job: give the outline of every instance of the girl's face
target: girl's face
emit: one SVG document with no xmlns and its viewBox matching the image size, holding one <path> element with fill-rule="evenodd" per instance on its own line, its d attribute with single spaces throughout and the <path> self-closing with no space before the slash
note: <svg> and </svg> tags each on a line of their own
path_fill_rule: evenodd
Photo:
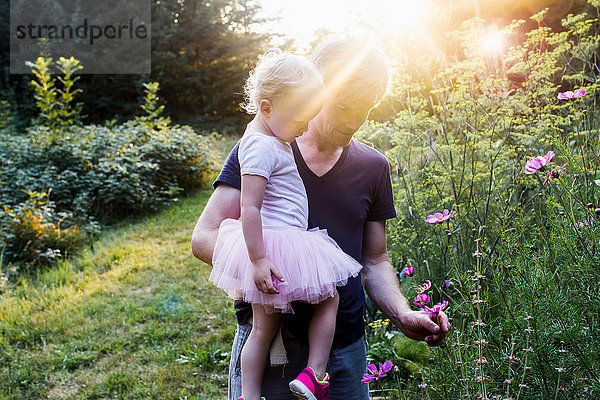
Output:
<svg viewBox="0 0 600 400">
<path fill-rule="evenodd" d="M 304 133 L 308 128 L 308 124 L 319 112 L 323 105 L 323 97 L 321 91 L 313 91 L 300 95 L 294 95 L 278 98 L 271 102 L 271 109 L 266 118 L 267 124 L 272 133 L 280 139 L 286 142 L 291 142 Z"/>
</svg>

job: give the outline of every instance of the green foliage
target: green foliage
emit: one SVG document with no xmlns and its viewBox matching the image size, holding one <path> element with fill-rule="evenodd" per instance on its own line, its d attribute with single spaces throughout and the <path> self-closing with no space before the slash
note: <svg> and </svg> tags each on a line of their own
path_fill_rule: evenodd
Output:
<svg viewBox="0 0 600 400">
<path fill-rule="evenodd" d="M 4 100 L 0 100 L 0 130 L 5 129 L 12 126 L 14 122 L 11 113 L 11 109 L 10 104 L 8 101 Z"/>
<path fill-rule="evenodd" d="M 152 72 L 150 76 L 138 75 L 106 75 L 82 74 L 76 86 L 84 91 L 86 123 L 100 124 L 115 117 L 120 123 L 139 115 L 138 101 L 143 90 L 142 84 L 150 80 L 160 82 L 168 114 L 176 123 L 197 126 L 204 124 L 202 128 L 213 129 L 228 126 L 237 133 L 243 131 L 244 114 L 240 113 L 238 105 L 243 97 L 233 95 L 241 92 L 244 81 L 257 59 L 270 45 L 273 34 L 252 32 L 251 27 L 264 22 L 259 15 L 261 5 L 253 0 L 220 0 L 208 2 L 188 2 L 168 0 L 148 2 L 148 7 L 152 7 Z M 3 78 L 0 82 L 0 94 L 12 93 L 9 100 L 18 113 L 19 127 L 28 126 L 39 113 L 33 97 L 33 88 L 27 75 L 9 74 L 10 56 L 9 40 L 0 42 L 1 71 Z M 71 12 L 69 7 L 57 3 L 42 12 L 50 19 L 58 13 L 55 19 L 68 22 L 72 18 L 72 27 L 79 24 L 80 14 Z M 8 16 L 0 21 L 0 33 L 7 38 L 11 35 Z M 9 0 L 0 0 L 0 8 L 7 11 L 11 9 Z M 110 13 L 129 8 L 124 3 L 117 8 L 102 11 Z M 130 54 L 121 54 L 116 50 L 114 56 L 116 63 Z M 63 54 L 46 55 L 57 60 Z"/>
<path fill-rule="evenodd" d="M 170 118 L 161 116 L 164 110 L 165 106 L 160 104 L 160 100 L 157 94 L 159 89 L 159 83 L 157 82 L 143 83 L 145 95 L 144 101 L 139 107 L 144 111 L 144 115 L 140 117 L 136 117 L 136 121 L 149 127 L 158 129 L 167 127 L 170 123 Z"/>
<path fill-rule="evenodd" d="M 0 131 L 0 204 L 5 208 L 0 218 L 4 222 L 0 234 L 0 247 L 5 249 L 2 262 L 6 264 L 18 262 L 36 265 L 53 260 L 81 242 L 76 225 L 87 233 L 97 231 L 98 223 L 111 224 L 128 217 L 146 214 L 176 200 L 179 194 L 202 186 L 205 174 L 210 171 L 212 164 L 209 148 L 213 138 L 200 136 L 188 126 L 170 126 L 170 118 L 161 116 L 164 106 L 160 105 L 157 93 L 158 83 L 146 84 L 146 102 L 141 106 L 147 115 L 120 125 L 113 122 L 104 126 L 92 125 L 78 126 L 80 106 L 72 106 L 74 93 L 72 73 L 80 68 L 76 59 L 60 59 L 59 66 L 65 77 L 60 78 L 64 89 L 58 90 L 49 72 L 50 59 L 39 58 L 34 69 L 38 103 L 44 125 L 33 126 L 24 134 L 15 134 L 9 129 Z M 38 193 L 46 193 L 50 202 L 42 202 Z"/>
<path fill-rule="evenodd" d="M 83 69 L 78 60 L 71 57 L 68 59 L 60 57 L 57 65 L 59 72 L 64 75 L 57 78 L 61 83 L 63 88 L 58 90 L 60 96 L 58 114 L 59 119 L 63 127 L 67 127 L 79 124 L 81 121 L 81 112 L 83 104 L 74 102 L 74 96 L 81 92 L 83 90 L 74 88 L 74 84 L 79 80 L 78 76 L 73 76 L 77 71 Z"/>
<path fill-rule="evenodd" d="M 136 122 L 129 122 L 112 128 L 93 125 L 72 128 L 68 136 L 54 140 L 51 132 L 46 127 L 34 127 L 25 135 L 14 136 L 4 133 L 0 145 L 2 160 L 0 166 L 4 183 L 0 188 L 0 194 L 3 204 L 12 205 L 25 200 L 24 190 L 43 192 L 51 191 L 51 198 L 59 211 L 70 210 L 77 216 L 91 217 L 103 223 L 112 223 L 123 217 L 142 214 L 156 210 L 163 205 L 171 202 L 179 192 L 201 186 L 203 176 L 209 169 L 209 139 L 198 135 L 190 127 L 176 126 L 158 131 Z"/>
<path fill-rule="evenodd" d="M 592 180 L 600 178 L 600 112 L 597 106 L 598 80 L 597 56 L 600 44 L 598 9 L 564 18 L 564 31 L 555 32 L 543 23 L 545 11 L 531 18 L 537 26 L 524 33 L 525 21 L 515 21 L 503 30 L 505 37 L 523 36 L 522 42 L 513 46 L 503 55 L 486 53 L 478 40 L 487 27 L 482 19 L 468 21 L 450 36 L 460 44 L 460 57 L 418 63 L 411 59 L 399 65 L 389 101 L 398 110 L 390 121 L 365 124 L 358 137 L 384 152 L 391 163 L 398 218 L 389 224 L 388 248 L 398 270 L 415 263 L 417 280 L 431 279 L 436 294 L 451 295 L 449 314 L 454 328 L 446 348 L 434 351 L 433 362 L 421 364 L 427 390 L 418 389 L 414 376 L 404 376 L 397 389 L 398 398 L 520 398 L 585 399 L 599 396 L 600 366 L 595 349 L 600 345 L 598 243 L 600 239 L 595 208 L 600 214 L 600 188 Z M 557 154 L 544 171 L 529 175 L 523 173 L 528 158 L 546 154 L 551 149 Z M 445 209 L 457 212 L 447 223 L 426 224 L 425 217 Z M 584 88 L 588 94 L 574 101 L 557 100 L 558 92 Z M 454 281 L 449 294 L 439 289 L 445 278 Z M 404 293 L 413 293 L 414 288 L 403 285 Z M 557 169 L 566 163 L 566 172 Z"/>
<path fill-rule="evenodd" d="M 0 212 L 0 223 L 2 227 L 0 234 L 0 243 L 3 249 L 3 261 L 12 262 L 23 261 L 32 265 L 45 264 L 64 256 L 67 251 L 75 248 L 86 239 L 86 233 L 81 231 L 79 227 L 71 225 L 73 221 L 71 213 L 65 212 L 56 213 L 54 203 L 46 201 L 48 194 L 33 192 L 27 192 L 28 199 L 12 208 L 5 206 Z"/>
<path fill-rule="evenodd" d="M 256 64 L 258 55 L 263 53 L 268 46 L 269 39 L 267 35 L 256 33 L 251 29 L 252 25 L 262 22 L 258 14 L 261 8 L 257 2 L 250 0 L 218 0 L 209 2 L 197 3 L 193 6 L 177 0 L 166 0 L 152 3 L 153 27 L 160 26 L 152 32 L 152 79 L 161 83 L 161 95 L 167 100 L 167 109 L 170 115 L 178 120 L 195 125 L 218 124 L 225 124 L 228 118 L 237 118 L 244 117 L 238 104 L 242 101 L 241 90 L 251 68 Z"/>
<path fill-rule="evenodd" d="M 57 69 L 63 76 L 57 78 L 63 88 L 59 88 L 56 83 L 57 79 L 52 76 L 51 68 L 53 64 L 52 58 L 46 57 L 38 57 L 35 63 L 29 62 L 27 64 L 31 69 L 36 79 L 31 81 L 31 84 L 34 89 L 35 93 L 36 104 L 40 112 L 36 122 L 49 128 L 58 133 L 63 132 L 71 126 L 80 123 L 82 104 L 74 102 L 74 96 L 82 91 L 81 89 L 75 89 L 74 86 L 79 77 L 73 76 L 78 70 L 83 69 L 78 60 L 71 57 L 68 60 L 61 56 L 57 64 Z"/>
</svg>

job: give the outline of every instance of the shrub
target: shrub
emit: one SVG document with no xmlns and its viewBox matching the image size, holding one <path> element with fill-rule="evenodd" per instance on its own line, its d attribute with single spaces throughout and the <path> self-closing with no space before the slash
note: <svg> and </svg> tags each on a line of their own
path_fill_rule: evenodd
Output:
<svg viewBox="0 0 600 400">
<path fill-rule="evenodd" d="M 0 204 L 3 208 L 0 245 L 4 250 L 3 264 L 19 262 L 31 265 L 39 265 L 52 260 L 83 241 L 86 233 L 97 231 L 98 224 L 111 224 L 128 217 L 148 214 L 175 200 L 183 192 L 201 187 L 205 174 L 213 167 L 208 148 L 213 139 L 199 135 L 189 126 L 170 126 L 170 119 L 161 116 L 164 107 L 159 104 L 157 82 L 146 84 L 146 99 L 141 106 L 144 116 L 120 125 L 77 125 L 80 120 L 80 104 L 73 104 L 73 97 L 79 90 L 73 87 L 76 80 L 73 75 L 80 67 L 77 60 L 60 58 L 58 68 L 65 75 L 57 79 L 62 83 L 62 89 L 56 88 L 56 79 L 49 73 L 52 60 L 40 57 L 32 67 L 37 80 L 32 81 L 40 110 L 40 124 L 31 127 L 23 134 L 17 134 L 9 127 L 0 131 Z"/>
<path fill-rule="evenodd" d="M 57 63 L 57 69 L 64 76 L 56 78 L 52 76 L 52 72 L 53 62 L 52 58 L 42 57 L 38 57 L 35 63 L 31 62 L 27 63 L 36 79 L 31 81 L 35 94 L 36 104 L 40 112 L 36 122 L 48 127 L 57 133 L 61 133 L 69 127 L 80 123 L 82 104 L 74 102 L 74 96 L 83 91 L 74 87 L 75 82 L 80 78 L 74 75 L 79 70 L 83 69 L 78 60 L 71 57 L 67 59 L 61 56 Z M 62 86 L 57 85 L 58 80 Z"/>
<path fill-rule="evenodd" d="M 0 223 L 2 227 L 0 234 L 0 243 L 3 249 L 3 261 L 10 262 L 21 262 L 35 266 L 48 263 L 61 258 L 70 250 L 75 248 L 86 239 L 87 234 L 77 226 L 71 225 L 73 221 L 71 213 L 66 212 L 56 213 L 52 202 L 47 201 L 48 194 L 33 192 L 28 192 L 28 199 L 12 208 L 5 206 L 0 211 Z"/>
<path fill-rule="evenodd" d="M 25 200 L 27 196 L 24 191 L 50 192 L 50 197 L 58 211 L 71 211 L 76 217 L 86 219 L 90 217 L 105 224 L 115 222 L 124 217 L 138 215 L 153 211 L 174 200 L 179 192 L 201 187 L 203 175 L 210 169 L 209 139 L 198 135 L 190 127 L 178 126 L 156 131 L 149 127 L 132 121 L 113 128 L 94 125 L 72 128 L 68 135 L 57 139 L 47 127 L 34 127 L 25 135 L 3 134 L 0 145 L 1 167 L 3 183 L 0 187 L 0 197 L 2 204 L 13 206 Z"/>
</svg>

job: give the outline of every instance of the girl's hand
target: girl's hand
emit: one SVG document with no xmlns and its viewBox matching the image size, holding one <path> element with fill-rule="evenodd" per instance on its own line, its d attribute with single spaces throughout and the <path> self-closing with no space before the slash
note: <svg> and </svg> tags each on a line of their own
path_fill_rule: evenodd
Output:
<svg viewBox="0 0 600 400">
<path fill-rule="evenodd" d="M 272 263 L 266 258 L 262 258 L 253 262 L 253 278 L 257 289 L 264 293 L 269 294 L 279 294 L 278 290 L 274 287 L 272 276 L 273 276 L 278 280 L 282 282 L 285 281 L 283 277 Z"/>
</svg>

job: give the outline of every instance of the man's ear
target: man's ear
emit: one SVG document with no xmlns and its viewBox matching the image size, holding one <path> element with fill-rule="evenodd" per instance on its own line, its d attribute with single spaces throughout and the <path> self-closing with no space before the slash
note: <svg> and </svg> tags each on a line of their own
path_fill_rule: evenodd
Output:
<svg viewBox="0 0 600 400">
<path fill-rule="evenodd" d="M 269 116 L 272 111 L 272 105 L 271 101 L 266 99 L 261 99 L 259 105 L 259 109 L 262 114 L 266 116 Z"/>
</svg>

